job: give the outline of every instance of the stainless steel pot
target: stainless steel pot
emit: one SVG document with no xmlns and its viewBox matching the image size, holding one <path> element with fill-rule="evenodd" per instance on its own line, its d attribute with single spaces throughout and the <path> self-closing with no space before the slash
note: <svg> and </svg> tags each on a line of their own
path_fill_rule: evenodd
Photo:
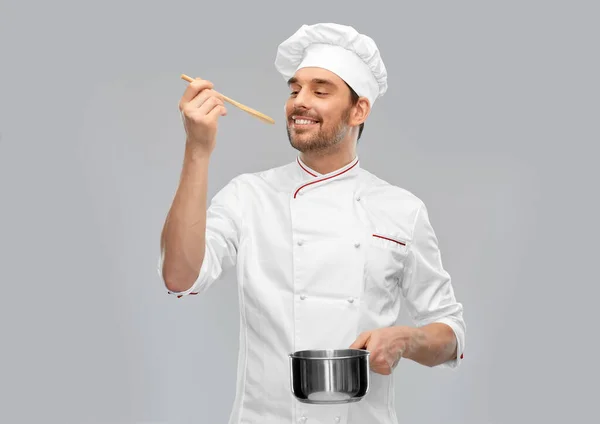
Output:
<svg viewBox="0 0 600 424">
<path fill-rule="evenodd" d="M 310 350 L 298 351 L 290 354 L 290 379 L 292 393 L 300 402 L 314 404 L 340 404 L 360 401 L 368 392 L 370 383 L 369 351 L 361 349 L 344 349 L 340 350 Z"/>
</svg>

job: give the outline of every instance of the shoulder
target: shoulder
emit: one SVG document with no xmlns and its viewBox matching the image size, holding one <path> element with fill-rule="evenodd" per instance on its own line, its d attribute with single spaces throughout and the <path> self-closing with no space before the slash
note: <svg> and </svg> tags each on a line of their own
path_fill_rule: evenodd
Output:
<svg viewBox="0 0 600 424">
<path fill-rule="evenodd" d="M 364 183 L 361 192 L 370 199 L 370 203 L 374 203 L 385 207 L 385 208 L 409 210 L 417 211 L 425 205 L 421 198 L 411 191 L 403 187 L 391 183 L 366 170 L 361 169 L 363 176 Z"/>
<path fill-rule="evenodd" d="M 283 186 L 285 187 L 292 177 L 295 163 L 288 163 L 283 165 L 266 169 L 253 172 L 242 173 L 233 178 L 230 183 L 234 184 L 239 187 L 242 187 L 250 193 L 258 189 L 264 189 L 268 190 L 273 189 L 277 191 Z"/>
<path fill-rule="evenodd" d="M 274 178 L 279 178 L 283 175 L 289 174 L 291 167 L 295 165 L 294 163 L 286 163 L 286 164 L 257 171 L 253 172 L 244 173 L 237 176 L 241 181 L 248 182 L 267 181 Z"/>
<path fill-rule="evenodd" d="M 359 194 L 362 205 L 374 226 L 375 231 L 410 242 L 413 238 L 416 224 L 420 215 L 425 207 L 424 202 L 413 192 L 405 188 L 387 181 L 365 170 L 361 170 L 363 183 Z"/>
<path fill-rule="evenodd" d="M 213 208 L 218 207 L 225 207 L 235 211 L 241 211 L 245 205 L 251 204 L 261 197 L 260 195 L 270 190 L 269 185 L 270 180 L 275 181 L 286 166 L 279 167 L 253 172 L 240 173 L 233 176 L 223 185 L 216 191 L 211 200 L 211 205 Z"/>
</svg>

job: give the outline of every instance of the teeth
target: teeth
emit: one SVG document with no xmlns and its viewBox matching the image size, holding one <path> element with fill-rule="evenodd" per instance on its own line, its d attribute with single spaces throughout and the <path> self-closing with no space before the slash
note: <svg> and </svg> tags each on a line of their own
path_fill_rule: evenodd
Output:
<svg viewBox="0 0 600 424">
<path fill-rule="evenodd" d="M 303 119 L 297 119 L 293 121 L 295 122 L 293 123 L 303 125 L 309 124 L 311 124 L 315 123 L 315 121 Z"/>
</svg>

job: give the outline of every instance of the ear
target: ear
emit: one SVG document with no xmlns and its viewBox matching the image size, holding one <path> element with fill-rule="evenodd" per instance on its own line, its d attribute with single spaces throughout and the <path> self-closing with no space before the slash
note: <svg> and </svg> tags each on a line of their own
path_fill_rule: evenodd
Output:
<svg viewBox="0 0 600 424">
<path fill-rule="evenodd" d="M 358 126 L 365 122 L 370 113 L 371 108 L 369 101 L 366 97 L 360 97 L 356 105 L 354 105 L 351 115 L 349 124 L 353 126 Z"/>
</svg>

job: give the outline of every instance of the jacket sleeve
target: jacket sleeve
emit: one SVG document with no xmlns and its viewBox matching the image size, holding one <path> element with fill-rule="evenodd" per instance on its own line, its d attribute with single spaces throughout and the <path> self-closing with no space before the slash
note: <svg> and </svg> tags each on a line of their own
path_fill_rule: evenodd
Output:
<svg viewBox="0 0 600 424">
<path fill-rule="evenodd" d="M 406 261 L 404 276 L 402 283 L 402 293 L 406 300 L 406 307 L 417 328 L 434 322 L 446 324 L 453 330 L 457 341 L 457 359 L 448 361 L 440 365 L 444 367 L 455 368 L 460 365 L 465 345 L 466 326 L 463 317 L 463 305 L 456 300 L 449 273 L 443 267 L 438 241 L 429 219 L 426 207 L 422 202 L 415 218 L 413 237 Z"/>
<path fill-rule="evenodd" d="M 241 204 L 239 194 L 239 178 L 234 178 L 213 197 L 207 210 L 205 255 L 198 278 L 188 290 L 181 292 L 174 292 L 167 290 L 168 294 L 174 295 L 179 298 L 189 295 L 196 295 L 205 291 L 227 270 L 235 266 L 237 262 L 237 255 L 239 244 L 241 228 Z M 165 287 L 167 287 L 162 275 L 163 257 L 161 252 L 158 262 L 157 271 Z"/>
</svg>

